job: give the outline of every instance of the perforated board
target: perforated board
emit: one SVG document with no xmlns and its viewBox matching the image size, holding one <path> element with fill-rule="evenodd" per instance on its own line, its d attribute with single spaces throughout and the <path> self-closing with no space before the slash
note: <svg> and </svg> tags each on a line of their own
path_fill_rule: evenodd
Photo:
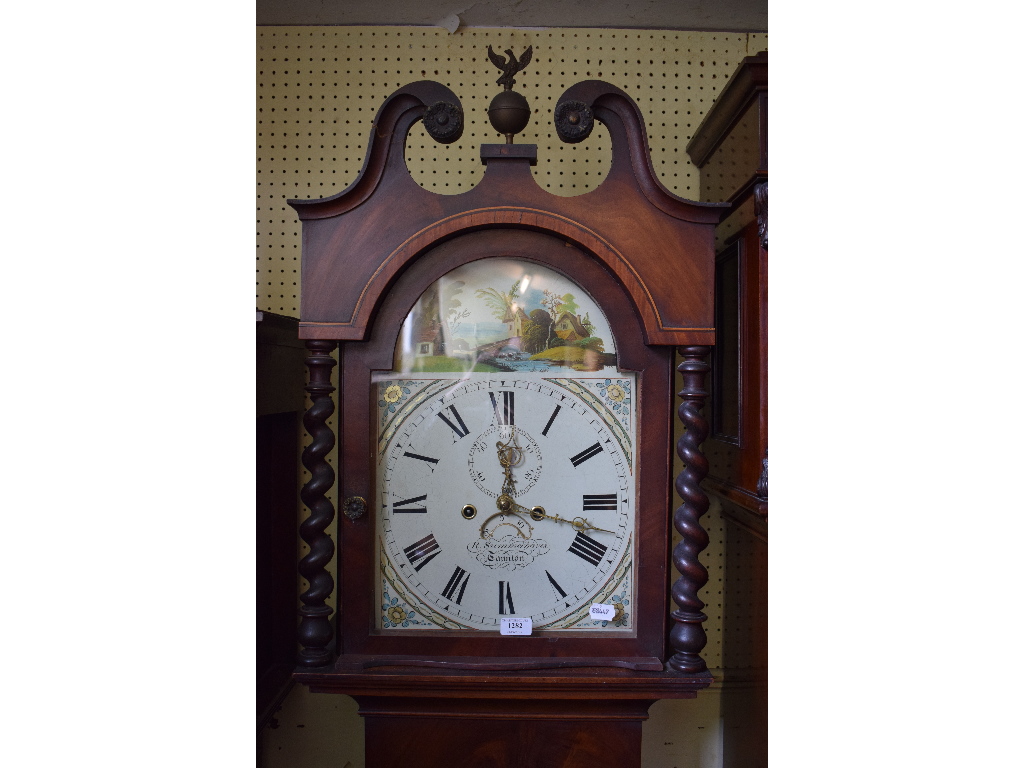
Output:
<svg viewBox="0 0 1024 768">
<path fill-rule="evenodd" d="M 458 193 L 473 187 L 483 174 L 478 145 L 504 140 L 489 126 L 485 109 L 498 90 L 498 71 L 486 57 L 487 45 L 519 54 L 532 44 L 533 60 L 517 78 L 515 89 L 528 98 L 533 112 L 529 125 L 516 141 L 538 144 L 538 163 L 533 172 L 540 185 L 558 195 L 578 194 L 594 188 L 607 174 L 610 152 L 608 133 L 600 125 L 589 140 L 576 146 L 559 142 L 552 126 L 552 109 L 565 89 L 585 78 L 603 79 L 622 88 L 639 104 L 647 124 L 654 168 L 667 188 L 681 197 L 700 199 L 699 174 L 690 162 L 684 147 L 742 58 L 767 48 L 767 34 L 591 29 L 465 29 L 453 35 L 441 28 L 356 27 L 257 27 L 257 309 L 298 317 L 301 239 L 298 218 L 285 201 L 290 198 L 318 198 L 336 194 L 355 179 L 362 164 L 373 117 L 386 96 L 406 83 L 428 78 L 445 84 L 461 98 L 467 118 L 462 140 L 448 147 L 432 142 L 418 123 L 410 134 L 406 154 L 411 173 L 421 185 L 441 193 Z"/>
<path fill-rule="evenodd" d="M 301 230 L 297 216 L 286 200 L 332 196 L 354 181 L 364 160 L 370 127 L 381 102 L 393 91 L 410 82 L 426 79 L 442 82 L 461 98 L 467 122 L 461 141 L 445 147 L 432 141 L 418 123 L 410 133 L 405 154 L 411 173 L 420 185 L 442 194 L 457 194 L 473 187 L 483 175 L 478 145 L 504 141 L 489 125 L 485 109 L 500 87 L 496 84 L 499 73 L 486 56 L 489 43 L 499 53 L 510 47 L 516 55 L 532 44 L 534 60 L 517 76 L 515 89 L 528 98 L 533 113 L 529 124 L 516 142 L 538 144 L 538 165 L 532 170 L 539 184 L 556 195 L 580 194 L 596 187 L 608 172 L 611 140 L 600 124 L 586 142 L 570 146 L 557 140 L 551 116 L 558 98 L 570 86 L 587 78 L 603 79 L 623 89 L 639 104 L 645 118 L 654 169 L 670 192 L 689 199 L 700 200 L 700 175 L 685 152 L 685 146 L 742 58 L 767 49 L 767 34 L 597 29 L 463 29 L 453 35 L 441 28 L 379 27 L 257 27 L 257 309 L 299 317 Z M 706 603 L 708 644 L 703 655 L 711 668 L 722 666 L 722 604 L 725 550 L 722 518 L 714 506 L 701 520 L 712 541 L 700 558 L 709 570 L 709 582 L 699 595 Z"/>
</svg>

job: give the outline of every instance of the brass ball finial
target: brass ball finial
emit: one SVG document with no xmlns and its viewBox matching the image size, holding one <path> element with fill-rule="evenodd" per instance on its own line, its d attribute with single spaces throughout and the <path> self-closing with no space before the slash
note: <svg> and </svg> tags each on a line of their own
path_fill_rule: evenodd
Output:
<svg viewBox="0 0 1024 768">
<path fill-rule="evenodd" d="M 515 91 L 507 90 L 496 95 L 489 105 L 487 112 L 491 124 L 494 129 L 506 137 L 506 143 L 511 144 L 513 135 L 522 131 L 530 120 L 531 112 L 526 98 Z"/>
<path fill-rule="evenodd" d="M 525 97 L 511 89 L 515 82 L 514 75 L 524 69 L 532 59 L 532 46 L 528 46 L 518 61 L 510 48 L 505 50 L 506 58 L 495 53 L 490 45 L 488 45 L 488 57 L 502 73 L 497 82 L 503 86 L 504 90 L 492 99 L 487 111 L 489 119 L 495 130 L 504 135 L 508 144 L 513 143 L 513 136 L 523 130 L 529 122 L 531 111 Z"/>
</svg>

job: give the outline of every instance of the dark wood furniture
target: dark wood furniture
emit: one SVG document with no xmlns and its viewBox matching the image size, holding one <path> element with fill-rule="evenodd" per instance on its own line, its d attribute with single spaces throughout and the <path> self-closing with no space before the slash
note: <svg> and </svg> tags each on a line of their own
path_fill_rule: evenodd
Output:
<svg viewBox="0 0 1024 768">
<path fill-rule="evenodd" d="M 767 453 L 768 449 L 767 366 L 767 202 L 768 168 L 767 145 L 768 65 L 766 52 L 744 59 L 686 148 L 701 173 L 701 200 L 728 203 L 730 211 L 716 231 L 716 274 L 715 297 L 719 336 L 713 363 L 711 402 L 711 430 L 705 448 L 710 467 L 705 486 L 729 502 L 729 508 L 763 531 L 767 513 Z"/>
<path fill-rule="evenodd" d="M 686 148 L 701 173 L 701 200 L 728 203 L 731 210 L 717 229 L 715 298 L 718 335 L 712 366 L 711 431 L 705 447 L 710 467 L 704 486 L 720 500 L 726 521 L 723 672 L 724 767 L 745 768 L 767 766 L 767 578 L 768 340 L 767 317 L 768 279 L 767 195 L 768 181 L 768 61 L 766 52 L 743 60 Z"/>
<path fill-rule="evenodd" d="M 257 605 L 256 650 L 257 730 L 262 729 L 290 688 L 297 640 L 294 614 L 299 586 L 295 566 L 295 530 L 298 519 L 300 417 L 305 406 L 301 388 L 305 379 L 303 343 L 298 339 L 298 319 L 258 311 L 256 321 L 257 408 L 256 417 L 256 540 L 256 601 Z"/>
<path fill-rule="evenodd" d="M 351 187 L 329 199 L 290 201 L 303 223 L 302 314 L 299 331 L 308 348 L 310 408 L 304 421 L 313 439 L 302 459 L 312 475 L 301 496 L 312 512 L 300 531 L 311 550 L 299 566 L 310 587 L 302 596 L 298 680 L 314 690 L 355 696 L 366 724 L 367 765 L 584 766 L 601 759 L 625 766 L 639 766 L 641 725 L 650 704 L 662 698 L 692 698 L 712 680 L 700 654 L 706 642 L 699 593 L 708 576 L 698 557 L 709 541 L 698 520 L 709 504 L 700 486 L 707 464 L 699 448 L 708 428 L 701 412 L 708 355 L 715 338 L 712 296 L 714 227 L 727 206 L 687 202 L 669 193 L 653 174 L 641 112 L 624 91 L 601 81 L 587 81 L 567 90 L 555 108 L 556 127 L 564 141 L 584 141 L 596 118 L 611 133 L 613 158 L 608 176 L 597 189 L 573 199 L 553 196 L 536 185 L 529 168 L 536 162 L 536 145 L 483 145 L 484 178 L 473 190 L 446 197 L 418 187 L 405 168 L 403 149 L 408 129 L 419 119 L 440 142 L 457 140 L 462 108 L 453 92 L 434 82 L 413 83 L 388 97 L 378 113 L 363 170 Z M 641 371 L 638 417 L 636 634 L 631 637 L 558 636 L 504 637 L 483 631 L 394 636 L 372 630 L 373 514 L 362 502 L 373 494 L 369 375 L 372 370 L 389 370 L 401 320 L 428 284 L 458 265 L 499 255 L 528 259 L 564 272 L 606 308 L 623 366 Z M 326 460 L 336 441 L 327 421 L 334 412 L 333 350 L 340 342 L 339 502 L 346 514 L 338 515 L 340 614 L 335 624 L 325 601 L 335 586 L 326 568 L 335 550 L 328 532 L 336 511 L 329 497 L 335 474 Z M 672 423 L 674 410 L 687 429 L 675 448 L 686 467 L 674 482 L 684 504 L 671 512 Z M 673 351 L 680 352 L 681 404 L 672 408 Z M 671 520 L 682 541 L 671 550 Z"/>
</svg>

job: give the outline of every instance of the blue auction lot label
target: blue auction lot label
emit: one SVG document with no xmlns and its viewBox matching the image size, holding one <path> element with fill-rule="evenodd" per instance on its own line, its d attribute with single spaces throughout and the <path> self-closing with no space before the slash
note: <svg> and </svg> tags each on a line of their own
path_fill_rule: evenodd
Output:
<svg viewBox="0 0 1024 768">
<path fill-rule="evenodd" d="M 613 619 L 615 615 L 615 607 L 611 605 L 596 603 L 592 604 L 589 612 L 591 617 L 596 620 L 602 620 L 609 621 Z"/>
<path fill-rule="evenodd" d="M 532 635 L 532 619 L 528 617 L 523 618 L 515 617 L 503 617 L 501 620 L 500 635 Z"/>
</svg>

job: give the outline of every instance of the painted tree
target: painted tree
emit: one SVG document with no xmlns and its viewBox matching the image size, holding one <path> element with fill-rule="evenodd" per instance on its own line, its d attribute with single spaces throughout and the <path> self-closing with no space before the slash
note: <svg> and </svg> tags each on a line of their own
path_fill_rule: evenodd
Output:
<svg viewBox="0 0 1024 768">
<path fill-rule="evenodd" d="M 543 309 L 535 309 L 529 314 L 530 322 L 524 323 L 523 342 L 523 349 L 530 354 L 534 354 L 544 351 L 552 321 L 548 313 Z"/>
<path fill-rule="evenodd" d="M 456 281 L 445 285 L 445 305 L 446 315 L 445 319 L 449 339 L 455 339 L 462 322 L 470 313 L 468 309 L 464 308 L 461 301 L 457 298 L 465 284 L 463 281 Z"/>
<path fill-rule="evenodd" d="M 519 298 L 520 280 L 517 280 L 507 293 L 491 288 L 481 288 L 476 290 L 476 296 L 484 301 L 498 320 L 503 321 L 506 316 L 511 316 L 514 312 L 515 300 Z"/>
<path fill-rule="evenodd" d="M 548 333 L 546 341 L 546 348 L 550 348 L 551 344 L 551 339 L 555 322 L 557 321 L 559 311 L 563 304 L 563 297 L 557 295 L 546 288 L 543 292 L 543 297 L 541 301 L 542 306 L 548 311 L 552 322 L 548 329 Z"/>
</svg>

